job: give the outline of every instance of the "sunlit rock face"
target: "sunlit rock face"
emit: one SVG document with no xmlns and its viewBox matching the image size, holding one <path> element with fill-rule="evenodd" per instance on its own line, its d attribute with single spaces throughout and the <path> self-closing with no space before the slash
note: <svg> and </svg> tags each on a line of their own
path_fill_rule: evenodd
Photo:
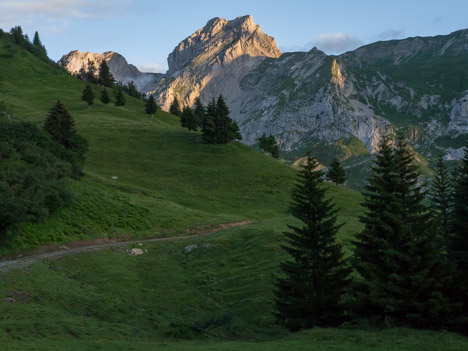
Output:
<svg viewBox="0 0 468 351">
<path fill-rule="evenodd" d="M 164 76 L 163 74 L 157 73 L 145 73 L 141 72 L 133 65 L 128 63 L 125 58 L 121 55 L 112 51 L 108 51 L 101 54 L 98 53 L 82 52 L 75 50 L 64 56 L 57 63 L 69 72 L 76 75 L 84 67 L 86 72 L 88 69 L 88 60 L 92 63 L 96 69 L 97 72 L 102 61 L 105 60 L 108 65 L 111 72 L 116 80 L 126 84 L 133 80 L 138 90 L 145 93 L 155 88 Z"/>
<path fill-rule="evenodd" d="M 239 83 L 243 77 L 267 57 L 278 58 L 281 54 L 273 38 L 263 33 L 260 27 L 254 23 L 251 16 L 242 16 L 231 21 L 220 18 L 215 18 L 209 21 L 206 26 L 198 30 L 179 44 L 168 57 L 168 63 L 169 69 L 166 77 L 157 89 L 153 92 L 164 109 L 167 109 L 175 96 L 186 105 L 192 105 L 198 96 L 205 103 L 221 94 L 226 97 L 232 109 L 236 108 L 233 103 L 237 96 L 241 93 Z"/>
<path fill-rule="evenodd" d="M 461 149 L 460 141 L 468 135 L 468 35 L 468 30 L 461 30 L 447 35 L 423 38 L 419 37 L 373 43 L 337 56 L 330 56 L 315 48 L 307 52 L 281 53 L 272 37 L 264 33 L 249 15 L 230 20 L 215 18 L 177 45 L 168 58 L 168 73 L 150 78 L 141 90 L 154 95 L 161 106 L 167 111 L 175 96 L 184 106 L 192 106 L 198 96 L 205 104 L 222 94 L 230 107 L 231 115 L 238 123 L 245 143 L 252 145 L 263 133 L 275 135 L 283 152 L 299 153 L 315 144 L 330 145 L 339 140 L 357 137 L 370 153 L 375 152 L 382 135 L 402 129 L 419 152 L 427 156 L 445 154 L 447 159 L 457 158 Z M 96 63 L 105 58 L 117 79 L 126 82 L 142 75 L 120 55 L 110 52 L 100 55 L 74 51 L 62 58 L 61 64 L 72 72 L 77 72 L 89 58 Z"/>
</svg>

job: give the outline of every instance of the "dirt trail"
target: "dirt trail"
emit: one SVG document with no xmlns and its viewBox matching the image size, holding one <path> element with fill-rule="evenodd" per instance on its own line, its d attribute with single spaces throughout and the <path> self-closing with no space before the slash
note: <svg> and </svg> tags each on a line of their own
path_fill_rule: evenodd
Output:
<svg viewBox="0 0 468 351">
<path fill-rule="evenodd" d="M 209 229 L 203 229 L 203 226 L 196 228 L 185 229 L 185 232 L 191 234 L 180 236 L 167 237 L 147 239 L 132 241 L 115 241 L 85 246 L 70 248 L 64 245 L 63 245 L 56 251 L 49 252 L 23 257 L 13 260 L 4 261 L 0 262 L 0 271 L 7 271 L 18 268 L 23 268 L 40 260 L 45 259 L 56 258 L 82 252 L 96 251 L 99 250 L 112 247 L 119 247 L 133 244 L 153 242 L 164 241 L 172 241 L 180 239 L 186 239 L 210 235 L 229 228 L 240 226 L 251 223 L 251 221 L 244 221 L 240 222 L 235 222 L 218 225 Z"/>
</svg>

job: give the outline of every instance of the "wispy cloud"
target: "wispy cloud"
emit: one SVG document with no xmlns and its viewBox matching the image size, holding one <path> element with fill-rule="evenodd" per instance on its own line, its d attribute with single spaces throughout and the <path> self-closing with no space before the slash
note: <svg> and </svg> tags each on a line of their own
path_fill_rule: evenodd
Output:
<svg viewBox="0 0 468 351">
<path fill-rule="evenodd" d="M 166 72 L 167 70 L 167 65 L 162 65 L 155 62 L 146 61 L 144 62 L 136 65 L 138 69 L 142 72 L 162 73 Z"/>
<path fill-rule="evenodd" d="M 328 54 L 340 54 L 347 51 L 353 50 L 362 45 L 364 43 L 359 39 L 350 35 L 347 33 L 338 32 L 336 33 L 321 33 L 316 36 L 309 42 L 304 46 L 308 49 L 311 49 L 312 47 L 316 47 L 321 50 Z"/>
<path fill-rule="evenodd" d="M 125 13 L 124 8 L 127 2 L 126 0 L 106 0 L 102 1 L 82 0 L 0 0 L 0 25 L 6 29 L 15 25 L 30 26 L 34 26 L 38 28 L 43 28 L 52 33 L 56 33 L 69 25 L 70 21 L 94 18 L 109 18 L 116 17 Z"/>
<path fill-rule="evenodd" d="M 371 41 L 392 40 L 393 39 L 400 39 L 404 37 L 405 30 L 401 29 L 394 29 L 390 28 L 385 30 L 384 30 L 379 33 L 375 36 L 371 38 Z"/>
<path fill-rule="evenodd" d="M 438 16 L 432 19 L 432 24 L 437 25 L 441 24 L 442 23 L 444 18 L 442 16 Z"/>
</svg>

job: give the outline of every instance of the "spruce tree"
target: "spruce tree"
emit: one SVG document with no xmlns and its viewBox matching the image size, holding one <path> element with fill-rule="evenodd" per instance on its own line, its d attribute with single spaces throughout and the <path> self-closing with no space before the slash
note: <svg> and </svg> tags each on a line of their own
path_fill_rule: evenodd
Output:
<svg viewBox="0 0 468 351">
<path fill-rule="evenodd" d="M 214 123 L 213 117 L 210 115 L 206 115 L 206 116 L 203 127 L 203 133 L 202 137 L 205 142 L 209 144 L 215 144 L 215 131 L 216 127 Z"/>
<path fill-rule="evenodd" d="M 195 115 L 193 110 L 189 107 L 185 107 L 182 112 L 181 117 L 181 126 L 187 128 L 190 132 L 191 130 L 196 131 L 197 129 L 197 124 Z"/>
<path fill-rule="evenodd" d="M 181 110 L 179 102 L 176 96 L 175 95 L 174 99 L 171 104 L 169 110 L 170 113 L 174 115 L 181 116 Z"/>
<path fill-rule="evenodd" d="M 94 93 L 90 85 L 88 83 L 83 91 L 81 99 L 86 102 L 87 102 L 88 106 L 89 111 L 90 110 L 90 106 L 93 105 L 94 99 L 95 98 Z"/>
<path fill-rule="evenodd" d="M 151 118 L 153 118 L 155 113 L 157 112 L 157 106 L 156 101 L 153 95 L 150 95 L 146 102 L 145 109 L 146 113 L 151 115 Z"/>
<path fill-rule="evenodd" d="M 98 79 L 96 77 L 96 69 L 93 62 L 89 59 L 88 58 L 87 66 L 86 77 L 86 81 L 89 81 L 87 82 L 96 84 L 98 83 Z"/>
<path fill-rule="evenodd" d="M 58 100 L 50 111 L 45 120 L 44 129 L 50 134 L 51 134 L 55 141 L 67 147 L 69 146 L 69 142 L 74 135 L 76 134 L 75 123 L 73 118 L 62 103 Z"/>
<path fill-rule="evenodd" d="M 460 329 L 467 334 L 468 330 L 468 143 L 465 148 L 462 164 L 456 169 L 454 184 L 453 209 L 453 213 L 451 229 L 451 234 L 448 253 L 451 260 L 456 266 L 456 274 L 453 281 L 454 301 L 462 304 L 462 316 L 458 322 Z"/>
<path fill-rule="evenodd" d="M 123 90 L 121 86 L 119 86 L 117 92 L 115 104 L 117 106 L 124 106 L 126 103 L 126 99 Z"/>
<path fill-rule="evenodd" d="M 42 44 L 40 40 L 38 32 L 36 31 L 34 35 L 33 41 L 33 45 L 38 46 L 36 47 L 41 47 L 42 49 Z"/>
<path fill-rule="evenodd" d="M 215 122 L 216 130 L 215 135 L 216 143 L 223 144 L 231 141 L 236 139 L 241 140 L 242 138 L 240 134 L 238 126 L 236 122 L 230 118 L 229 114 L 230 112 L 228 107 L 222 95 L 219 95 L 218 99 L 216 103 L 216 112 L 214 122 Z"/>
<path fill-rule="evenodd" d="M 380 317 L 388 323 L 408 324 L 419 327 L 437 326 L 450 307 L 448 299 L 444 294 L 446 287 L 449 269 L 441 254 L 441 244 L 438 238 L 428 210 L 422 203 L 424 197 L 417 167 L 413 162 L 413 153 L 401 134 L 396 141 L 397 148 L 392 149 L 390 137 L 383 137 L 373 169 L 373 173 L 366 187 L 364 206 L 367 210 L 365 215 L 361 219 L 366 228 L 356 236 L 355 244 L 354 265 L 362 278 L 358 286 L 358 300 L 363 314 Z"/>
<path fill-rule="evenodd" d="M 109 87 L 110 88 L 114 86 L 115 82 L 115 80 L 105 60 L 102 60 L 99 67 L 98 80 L 99 84 L 105 87 Z"/>
<path fill-rule="evenodd" d="M 198 127 L 201 129 L 203 128 L 206 112 L 205 108 L 201 102 L 200 98 L 197 98 L 195 101 L 195 109 L 194 111 L 197 122 Z"/>
<path fill-rule="evenodd" d="M 267 137 L 265 133 L 263 133 L 257 140 L 260 148 L 265 154 L 269 153 L 274 158 L 279 158 L 279 148 L 277 144 L 276 139 L 271 134 Z"/>
<path fill-rule="evenodd" d="M 308 154 L 306 162 L 298 174 L 299 180 L 292 192 L 292 202 L 289 210 L 303 224 L 299 226 L 288 225 L 291 231 L 283 233 L 287 244 L 283 247 L 292 258 L 280 264 L 282 277 L 278 278 L 275 285 L 275 315 L 289 330 L 297 330 L 311 328 L 317 326 L 335 326 L 343 323 L 345 310 L 343 300 L 348 287 L 350 270 L 344 263 L 341 245 L 336 242 L 336 235 L 340 227 L 336 222 L 336 210 L 330 199 L 326 199 L 326 189 L 323 185 L 323 172 L 317 169 L 319 162 Z"/>
<path fill-rule="evenodd" d="M 101 92 L 100 101 L 105 104 L 107 104 L 111 102 L 111 100 L 108 93 L 107 89 L 104 87 Z"/>
<path fill-rule="evenodd" d="M 438 158 L 435 178 L 432 184 L 431 195 L 431 201 L 435 210 L 436 210 L 435 216 L 438 222 L 439 229 L 439 233 L 444 244 L 444 249 L 446 249 L 450 234 L 450 230 L 452 207 L 452 183 L 447 170 L 443 162 L 442 158 Z"/>
<path fill-rule="evenodd" d="M 328 172 L 326 176 L 328 180 L 332 181 L 337 187 L 339 184 L 343 184 L 346 180 L 346 173 L 337 157 L 335 157 L 331 164 Z"/>
</svg>

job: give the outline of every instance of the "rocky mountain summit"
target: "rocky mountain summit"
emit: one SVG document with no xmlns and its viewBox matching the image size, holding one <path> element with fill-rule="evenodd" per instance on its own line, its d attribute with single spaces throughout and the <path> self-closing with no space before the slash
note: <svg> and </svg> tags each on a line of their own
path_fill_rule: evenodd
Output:
<svg viewBox="0 0 468 351">
<path fill-rule="evenodd" d="M 98 53 L 82 52 L 75 50 L 64 56 L 57 63 L 72 74 L 77 74 L 83 67 L 87 72 L 88 68 L 88 59 L 92 62 L 97 70 L 104 59 L 108 65 L 111 72 L 116 80 L 126 84 L 133 81 L 139 91 L 146 92 L 155 88 L 164 76 L 163 74 L 157 73 L 148 73 L 140 72 L 135 65 L 129 64 L 123 56 L 112 51 L 108 51 L 101 54 Z"/>
<path fill-rule="evenodd" d="M 178 96 L 185 104 L 192 105 L 198 96 L 205 102 L 221 94 L 227 97 L 232 104 L 233 97 L 238 96 L 241 92 L 239 84 L 243 76 L 256 67 L 266 58 L 276 58 L 281 56 L 281 52 L 277 47 L 273 38 L 263 33 L 258 25 L 254 23 L 251 16 L 243 16 L 230 21 L 220 18 L 215 18 L 209 21 L 206 26 L 198 30 L 179 44 L 168 57 L 168 71 L 165 78 L 153 92 L 164 109 L 168 108 L 174 96 Z M 235 106 L 230 104 L 231 109 L 235 110 Z M 235 111 L 233 115 L 239 115 Z"/>
<path fill-rule="evenodd" d="M 443 156 L 447 159 L 457 159 L 468 135 L 468 30 L 462 30 L 446 35 L 431 37 L 419 37 L 377 42 L 337 56 L 330 56 L 315 48 L 307 52 L 281 53 L 272 37 L 265 34 L 249 15 L 230 20 L 215 18 L 180 43 L 168 57 L 169 71 L 164 75 L 160 75 L 140 90 L 154 95 L 161 106 L 167 110 L 174 97 L 190 107 L 198 96 L 205 104 L 222 93 L 231 109 L 231 115 L 239 124 L 245 143 L 252 145 L 262 133 L 275 135 L 284 156 L 293 160 L 311 146 L 329 156 L 333 154 L 345 158 L 367 154 L 375 151 L 382 134 L 401 129 L 406 133 L 418 152 L 427 157 Z M 107 60 L 112 72 L 123 81 L 132 74 L 130 68 L 121 70 L 122 75 L 116 74 L 118 67 L 130 67 L 120 55 L 104 53 L 103 58 Z M 61 64 L 71 71 L 79 68 L 73 57 L 83 55 L 77 62 L 83 62 L 89 53 L 71 52 Z M 154 89 L 147 89 L 153 84 Z"/>
</svg>

